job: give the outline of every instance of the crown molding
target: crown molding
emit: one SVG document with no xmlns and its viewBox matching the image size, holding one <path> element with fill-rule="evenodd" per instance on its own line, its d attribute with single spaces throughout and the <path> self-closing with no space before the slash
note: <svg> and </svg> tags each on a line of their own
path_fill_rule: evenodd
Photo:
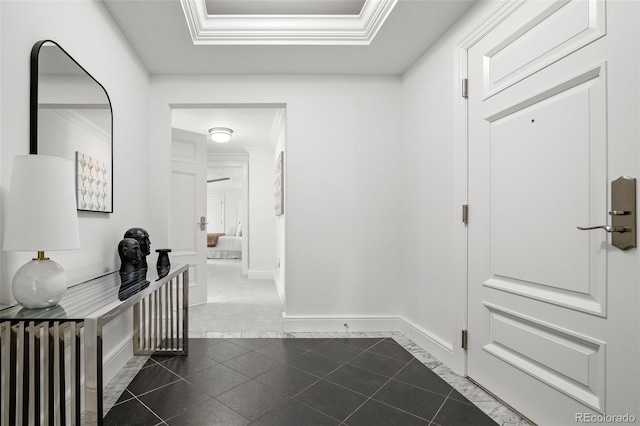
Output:
<svg viewBox="0 0 640 426">
<path fill-rule="evenodd" d="M 82 115 L 73 110 L 69 109 L 59 109 L 49 109 L 53 112 L 59 115 L 65 119 L 73 123 L 107 143 L 111 143 L 111 134 L 107 132 L 97 125 L 86 118 Z"/>
<path fill-rule="evenodd" d="M 359 15 L 208 15 L 205 0 L 180 0 L 194 45 L 369 45 L 389 15 L 398 0 L 366 0 Z"/>
</svg>

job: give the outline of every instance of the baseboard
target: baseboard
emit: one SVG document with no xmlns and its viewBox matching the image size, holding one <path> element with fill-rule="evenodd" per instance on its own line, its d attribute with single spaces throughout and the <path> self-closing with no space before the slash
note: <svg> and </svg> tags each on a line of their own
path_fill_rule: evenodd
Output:
<svg viewBox="0 0 640 426">
<path fill-rule="evenodd" d="M 273 272 L 271 271 L 255 271 L 249 270 L 248 273 L 248 279 L 254 279 L 269 280 L 273 279 Z"/>
<path fill-rule="evenodd" d="M 108 353 L 103 355 L 103 386 L 109 385 L 109 383 L 132 357 L 133 355 L 133 346 L 132 335 L 128 335 L 121 343 Z M 71 390 L 67 389 L 65 393 L 65 403 L 67 412 L 71 412 Z M 84 395 L 85 388 L 84 373 L 84 369 L 81 372 L 81 395 Z M 84 397 L 81 397 L 81 408 L 84 412 Z"/>
<path fill-rule="evenodd" d="M 399 332 L 438 359 L 454 369 L 460 366 L 455 365 L 454 350 L 453 344 L 441 338 L 410 321 L 400 317 L 390 316 L 365 316 L 359 317 L 319 316 L 315 317 L 305 316 L 290 316 L 283 313 L 283 332 L 290 332 Z"/>
<path fill-rule="evenodd" d="M 126 363 L 130 360 L 133 355 L 133 346 L 132 335 L 127 335 L 125 339 L 114 349 L 108 353 L 103 355 L 103 384 L 106 386 L 117 374 Z"/>
<path fill-rule="evenodd" d="M 402 318 L 399 322 L 399 327 L 398 331 L 442 362 L 451 368 L 456 369 L 455 360 L 453 356 L 454 348 L 452 344 L 439 337 L 410 321 Z"/>
<path fill-rule="evenodd" d="M 342 317 L 324 316 L 320 317 L 294 316 L 283 314 L 283 331 L 287 332 L 387 332 L 398 331 L 398 318 L 391 316 Z"/>
</svg>

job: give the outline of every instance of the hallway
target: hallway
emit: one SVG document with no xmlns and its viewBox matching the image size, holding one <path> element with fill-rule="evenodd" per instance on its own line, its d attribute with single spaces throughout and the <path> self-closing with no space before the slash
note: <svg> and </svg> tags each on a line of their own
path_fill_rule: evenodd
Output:
<svg viewBox="0 0 640 426">
<path fill-rule="evenodd" d="M 241 259 L 207 259 L 207 267 L 208 303 L 190 307 L 190 333 L 223 332 L 282 332 L 282 306 L 272 280 L 250 280 L 241 274 Z"/>
</svg>

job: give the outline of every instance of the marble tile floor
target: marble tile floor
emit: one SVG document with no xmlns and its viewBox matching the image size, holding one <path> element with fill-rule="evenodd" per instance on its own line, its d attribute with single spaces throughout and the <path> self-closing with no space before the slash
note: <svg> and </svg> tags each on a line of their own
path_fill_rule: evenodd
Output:
<svg viewBox="0 0 640 426">
<path fill-rule="evenodd" d="M 202 339 L 212 339 L 219 343 L 223 341 L 231 342 L 246 341 L 267 341 L 267 339 L 348 339 L 392 339 L 410 353 L 415 360 L 435 373 L 454 390 L 489 416 L 496 424 L 508 426 L 524 426 L 530 424 L 465 378 L 458 375 L 429 354 L 423 349 L 398 332 L 357 333 L 282 333 L 281 304 L 272 281 L 266 280 L 249 280 L 241 275 L 241 264 L 240 260 L 224 259 L 208 259 L 208 283 L 209 303 L 190 307 L 190 336 L 194 341 Z M 105 389 L 104 400 L 104 415 L 118 402 L 120 406 L 128 394 L 126 389 L 143 367 L 157 362 L 155 357 L 150 362 L 148 357 L 133 357 Z M 191 350 L 191 356 L 195 359 L 200 357 Z M 161 357 L 156 357 L 160 364 L 164 364 Z M 133 424 L 112 422 L 106 424 Z M 320 353 L 319 357 L 326 357 L 327 354 Z M 229 419 L 229 426 L 235 424 Z M 224 409 L 214 403 L 217 408 Z"/>
<path fill-rule="evenodd" d="M 368 426 L 396 424 L 404 425 L 479 426 L 496 424 L 493 420 L 391 338 L 240 338 L 230 339 L 191 339 L 189 357 L 150 357 L 105 418 L 105 425 L 130 424 L 169 425 L 271 425 L 275 426 L 330 425 Z"/>
<path fill-rule="evenodd" d="M 507 426 L 526 426 L 528 422 L 469 381 L 449 369 L 417 345 L 399 333 L 284 333 L 238 332 L 232 333 L 207 332 L 192 334 L 190 358 L 197 364 L 203 363 L 207 369 L 220 365 L 219 369 L 226 371 L 229 367 L 234 374 L 240 374 L 244 381 L 219 394 L 213 391 L 214 395 L 204 390 L 204 394 L 187 387 L 179 392 L 193 391 L 193 397 L 209 401 L 206 406 L 210 408 L 210 417 L 222 419 L 222 423 L 210 422 L 194 417 L 192 422 L 180 422 L 184 413 L 180 414 L 180 409 L 165 412 L 173 415 L 166 418 L 154 414 L 141 424 L 174 424 L 219 425 L 252 424 L 258 425 L 269 424 L 286 425 L 289 417 L 293 416 L 292 424 L 300 424 L 302 417 L 295 416 L 315 415 L 317 411 L 328 415 L 333 423 L 325 424 L 355 425 L 363 418 L 368 419 L 366 424 L 374 424 L 374 420 L 386 419 L 382 424 L 411 424 L 415 420 L 419 424 L 446 425 L 450 424 L 458 426 L 467 425 L 497 424 Z M 426 411 L 415 412 L 418 408 L 397 407 L 397 398 L 412 400 L 419 394 L 430 396 L 434 391 L 433 387 L 424 389 L 420 384 L 405 383 L 407 379 L 397 380 L 386 370 L 386 377 L 392 379 L 384 393 L 380 387 L 375 393 L 378 397 L 364 394 L 353 388 L 353 384 L 346 386 L 341 381 L 336 385 L 353 392 L 361 398 L 366 397 L 367 404 L 359 405 L 356 411 L 351 411 L 348 417 L 342 419 L 330 413 L 336 413 L 330 404 L 319 410 L 318 404 L 330 397 L 332 393 L 322 392 L 327 382 L 335 384 L 329 376 L 342 368 L 358 371 L 364 367 L 366 379 L 352 379 L 359 383 L 375 377 L 371 373 L 378 374 L 385 371 L 383 367 L 360 364 L 354 360 L 359 357 L 370 357 L 379 358 L 378 355 L 404 360 L 404 368 L 416 369 L 419 373 L 414 372 L 408 376 L 432 374 L 430 382 L 437 382 L 448 387 L 441 386 L 436 393 L 442 400 L 438 410 L 431 419 Z M 173 391 L 167 384 L 147 383 L 145 379 L 138 379 L 137 385 L 130 380 L 144 367 L 155 366 L 171 367 L 166 357 L 134 357 L 108 386 L 105 392 L 105 424 L 134 424 L 119 422 L 118 415 L 128 412 L 128 420 L 133 414 L 132 407 L 143 410 L 138 415 L 147 415 L 143 396 L 167 388 L 166 392 Z M 250 387 L 262 389 L 261 385 L 266 385 L 269 391 L 279 392 L 278 387 L 270 388 L 268 383 L 264 383 L 240 386 L 246 382 L 256 380 L 252 373 L 266 371 L 260 374 L 266 375 L 272 368 L 275 372 L 278 368 L 298 370 L 315 377 L 316 382 L 306 390 L 283 400 L 290 401 L 287 406 L 271 406 L 263 401 L 270 409 L 259 416 L 255 413 L 243 412 L 242 405 L 252 406 L 260 393 Z M 275 351 L 269 354 L 268 347 L 279 344 L 305 350 L 300 355 L 310 352 L 306 357 L 313 358 L 311 362 L 298 364 L 283 357 L 282 352 Z M 350 342 L 352 346 L 362 346 L 356 342 L 375 342 L 370 347 L 356 355 L 353 359 L 343 362 L 344 352 L 353 353 L 343 346 Z M 190 384 L 188 366 L 184 372 L 178 367 L 171 369 L 169 381 L 172 385 L 177 381 L 183 381 Z M 199 354 L 197 347 L 209 346 L 211 353 Z M 336 361 L 340 364 L 326 375 L 326 363 L 334 365 Z M 392 348 L 394 344 L 404 349 L 386 353 L 383 347 Z M 314 417 L 318 423 L 303 423 L 307 425 L 324 424 L 324 417 Z M 392 423 L 395 415 L 399 415 L 406 423 Z M 173 397 L 168 392 L 164 400 L 171 403 Z M 125 390 L 129 383 L 134 383 L 134 389 Z M 223 379 L 221 375 L 214 382 L 223 382 L 229 378 Z M 171 361 L 190 364 L 191 360 L 181 359 L 184 361 Z M 248 398 L 245 405 L 238 403 L 243 398 Z M 225 343 L 216 350 L 213 345 Z M 192 412 L 188 403 L 183 408 Z M 371 412 L 379 413 L 372 417 L 367 417 Z M 220 400 L 215 397 L 230 394 Z M 388 409 L 397 409 L 402 415 Z M 458 407 L 460 410 L 451 410 L 450 407 Z M 278 419 L 276 423 L 268 423 L 274 419 Z M 300 402 L 307 407 L 299 408 Z M 463 417 L 473 412 L 470 418 Z M 309 413 L 307 409 L 311 407 L 313 413 Z M 382 414 L 375 410 L 381 410 L 387 414 Z M 143 382 L 142 389 L 136 388 Z M 414 417 L 404 417 L 405 413 Z M 355 416 L 357 410 L 363 411 Z M 444 403 L 452 398 L 448 405 Z M 466 405 L 458 405 L 459 401 Z M 234 417 L 237 413 L 242 417 Z M 475 407 L 469 408 L 469 403 Z M 317 384 L 318 388 L 311 389 Z M 394 383 L 399 380 L 401 384 Z"/>
<path fill-rule="evenodd" d="M 211 331 L 224 332 L 230 331 L 241 332 L 275 332 L 282 331 L 282 305 L 272 280 L 250 280 L 241 274 L 241 259 L 207 259 L 208 303 L 189 307 L 190 331 L 197 332 Z"/>
</svg>

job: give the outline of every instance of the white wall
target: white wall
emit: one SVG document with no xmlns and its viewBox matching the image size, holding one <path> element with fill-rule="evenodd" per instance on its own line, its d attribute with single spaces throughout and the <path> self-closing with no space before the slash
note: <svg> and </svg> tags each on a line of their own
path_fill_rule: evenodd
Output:
<svg viewBox="0 0 640 426">
<path fill-rule="evenodd" d="M 477 4 L 450 29 L 404 74 L 402 84 L 402 142 L 399 154 L 402 164 L 402 200 L 403 224 L 397 230 L 403 242 L 402 266 L 404 287 L 402 291 L 403 306 L 401 310 L 405 321 L 427 338 L 420 341 L 420 336 L 413 336 L 416 341 L 458 371 L 464 370 L 464 356 L 459 347 L 460 331 L 466 323 L 466 277 L 464 226 L 461 221 L 461 209 L 464 199 L 458 195 L 464 179 L 466 164 L 460 152 L 456 151 L 455 130 L 455 101 L 460 95 L 461 82 L 457 80 L 454 46 L 459 39 L 496 6 L 495 2 Z"/>
<path fill-rule="evenodd" d="M 243 233 L 245 229 L 248 237 L 248 278 L 253 279 L 272 279 L 275 266 L 276 250 L 276 221 L 273 206 L 274 202 L 273 191 L 274 172 L 273 151 L 269 148 L 246 148 L 249 154 L 249 188 L 248 224 L 243 224 Z"/>
<path fill-rule="evenodd" d="M 275 218 L 275 263 L 273 273 L 273 279 L 279 296 L 284 307 L 286 301 L 285 297 L 286 279 L 284 272 L 286 267 L 286 214 L 287 202 L 286 204 L 287 190 L 286 186 L 287 178 L 286 168 L 287 164 L 286 143 L 286 111 L 282 109 L 282 113 L 278 115 L 276 129 L 275 145 L 273 154 L 272 163 L 275 165 L 280 152 L 284 152 L 283 174 L 285 187 L 284 192 L 284 201 L 285 213 Z"/>
<path fill-rule="evenodd" d="M 3 200 L 7 197 L 13 156 L 29 153 L 29 57 L 33 43 L 46 38 L 57 42 L 105 87 L 112 101 L 114 117 L 114 214 L 79 213 L 81 249 L 49 254 L 66 269 L 71 284 L 117 269 L 119 261 L 116 248 L 125 231 L 132 226 L 148 227 L 149 212 L 145 196 L 150 179 L 148 155 L 148 108 L 149 80 L 148 75 L 100 1 L 80 1 L 3 1 L 0 29 L 1 98 L 0 149 L 0 185 Z M 105 358 L 110 359 L 122 348 L 127 348 L 127 336 L 131 334 L 131 316 L 122 316 L 108 325 L 104 335 Z M 0 300 L 9 303 L 12 299 L 10 283 L 16 269 L 32 257 L 34 253 L 13 253 L 3 252 L 0 285 Z M 119 366 L 105 370 L 105 384 L 110 379 Z"/>
<path fill-rule="evenodd" d="M 155 123 L 150 136 L 154 144 L 151 161 L 160 170 L 168 170 L 168 152 L 170 140 L 170 105 L 243 103 L 286 104 L 287 114 L 286 179 L 286 312 L 288 316 L 322 317 L 347 316 L 384 316 L 397 314 L 400 309 L 400 284 L 397 267 L 400 259 L 398 238 L 390 238 L 390 226 L 400 210 L 399 198 L 396 194 L 400 179 L 398 171 L 403 167 L 399 159 L 400 78 L 394 77 L 344 76 L 157 76 L 152 78 L 151 120 Z M 151 187 L 152 208 L 155 213 L 150 233 L 166 243 L 168 196 L 163 190 L 168 172 Z"/>
</svg>

